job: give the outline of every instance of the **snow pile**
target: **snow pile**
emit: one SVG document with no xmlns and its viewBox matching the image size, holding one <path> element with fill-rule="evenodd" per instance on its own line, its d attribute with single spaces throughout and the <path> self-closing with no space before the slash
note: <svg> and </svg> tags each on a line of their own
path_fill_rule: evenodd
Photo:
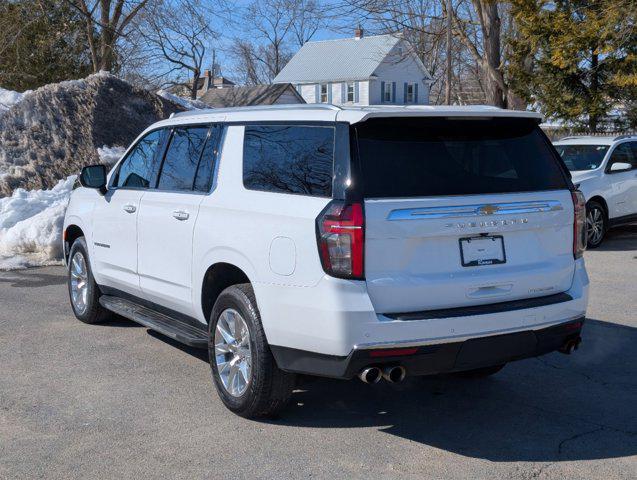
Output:
<svg viewBox="0 0 637 480">
<path fill-rule="evenodd" d="M 108 166 L 112 166 L 125 154 L 126 148 L 119 146 L 109 147 L 105 145 L 105 146 L 96 149 L 101 163 Z"/>
<path fill-rule="evenodd" d="M 163 98 L 179 105 L 183 107 L 188 110 L 206 109 L 210 107 L 203 102 L 199 100 L 194 100 L 185 98 L 174 94 L 166 90 L 161 89 L 156 92 L 156 94 Z"/>
<path fill-rule="evenodd" d="M 62 231 L 64 215 L 73 186 L 76 180 L 76 175 L 59 181 L 51 190 L 32 190 L 16 189 L 10 197 L 0 198 L 0 270 L 7 269 L 23 268 L 29 266 L 50 264 L 60 260 L 62 256 Z"/>
<path fill-rule="evenodd" d="M 23 99 L 26 94 L 31 93 L 28 91 L 21 93 L 4 89 L 0 87 L 0 117 L 13 106 L 19 103 Z"/>
<path fill-rule="evenodd" d="M 149 125 L 177 111 L 183 111 L 184 107 L 151 92 L 136 87 L 103 71 L 83 79 L 46 85 L 22 97 L 21 101 L 0 116 L 0 197 L 10 196 L 15 189 L 50 189 L 61 179 L 78 173 L 82 167 L 100 162 L 97 150 L 105 145 L 128 145 Z"/>
<path fill-rule="evenodd" d="M 46 190 L 26 190 L 18 187 L 9 197 L 0 198 L 0 270 L 7 270 L 58 263 L 62 258 L 62 231 L 65 211 L 76 179 L 76 174 L 59 181 L 53 188 Z M 125 148 L 117 146 L 113 147 L 104 146 L 97 149 L 100 162 L 110 167 L 115 164 L 125 153 Z"/>
</svg>

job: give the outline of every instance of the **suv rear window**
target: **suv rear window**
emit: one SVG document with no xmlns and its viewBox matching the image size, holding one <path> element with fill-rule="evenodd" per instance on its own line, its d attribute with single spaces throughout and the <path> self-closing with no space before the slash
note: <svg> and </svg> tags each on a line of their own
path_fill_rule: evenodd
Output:
<svg viewBox="0 0 637 480">
<path fill-rule="evenodd" d="M 364 195 L 369 198 L 460 195 L 535 191 L 568 188 L 564 171 L 534 120 L 505 118 L 500 119 L 384 118 L 370 120 L 354 126 L 357 136 Z"/>
<path fill-rule="evenodd" d="M 291 125 L 274 125 L 262 126 L 245 126 L 243 164 L 243 182 L 247 189 L 271 192 L 299 194 L 324 197 L 330 197 L 332 193 L 332 180 L 334 149 L 334 127 Z"/>
</svg>

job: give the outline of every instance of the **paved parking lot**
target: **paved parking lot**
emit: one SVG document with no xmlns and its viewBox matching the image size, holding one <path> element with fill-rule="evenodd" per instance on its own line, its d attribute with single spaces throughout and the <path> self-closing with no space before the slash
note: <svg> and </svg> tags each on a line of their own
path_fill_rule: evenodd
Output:
<svg viewBox="0 0 637 480">
<path fill-rule="evenodd" d="M 205 354 L 180 346 L 124 319 L 100 326 L 83 325 L 72 317 L 66 293 L 62 266 L 0 273 L 0 478 L 354 478 L 605 478 L 637 479 L 637 226 L 615 231 L 601 249 L 585 253 L 592 284 L 589 318 L 580 350 L 571 356 L 555 354 L 510 364 L 496 377 L 480 381 L 412 378 L 397 386 L 323 380 L 301 383 L 285 416 L 264 423 L 241 419 L 227 412 L 215 395 Z"/>
</svg>

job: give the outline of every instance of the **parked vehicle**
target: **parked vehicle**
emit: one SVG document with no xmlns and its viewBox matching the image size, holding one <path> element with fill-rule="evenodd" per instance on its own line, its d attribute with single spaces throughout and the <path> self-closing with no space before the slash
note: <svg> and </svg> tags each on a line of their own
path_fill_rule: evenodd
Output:
<svg viewBox="0 0 637 480">
<path fill-rule="evenodd" d="M 587 244 L 589 248 L 595 248 L 601 245 L 608 228 L 637 221 L 637 135 L 623 135 L 621 136 L 577 136 L 564 138 L 553 144 L 571 172 L 572 181 L 585 196 L 587 215 Z"/>
<path fill-rule="evenodd" d="M 539 127 L 536 114 L 485 107 L 428 107 L 338 108 L 322 104 L 185 112 L 155 124 L 142 133 L 108 175 L 103 165 L 84 168 L 71 198 L 64 224 L 64 245 L 71 305 L 78 320 L 95 324 L 113 311 L 185 344 L 208 349 L 213 379 L 222 402 L 232 411 L 247 417 L 275 414 L 287 403 L 298 373 L 348 379 L 357 376 L 366 383 L 401 381 L 405 376 L 460 372 L 465 376 L 486 376 L 499 371 L 507 362 L 559 350 L 568 354 L 578 346 L 586 309 L 589 283 L 584 264 L 584 200 L 569 180 L 568 172 Z"/>
</svg>

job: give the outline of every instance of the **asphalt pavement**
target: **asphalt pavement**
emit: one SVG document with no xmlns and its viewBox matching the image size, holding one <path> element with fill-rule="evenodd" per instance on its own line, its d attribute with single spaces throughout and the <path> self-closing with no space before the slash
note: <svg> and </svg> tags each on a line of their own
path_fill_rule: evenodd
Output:
<svg viewBox="0 0 637 480">
<path fill-rule="evenodd" d="M 301 382 L 286 413 L 274 421 L 250 421 L 235 416 L 224 408 L 215 393 L 205 352 L 189 349 L 124 319 L 90 327 L 75 320 L 69 307 L 63 266 L 0 273 L 0 479 L 205 478 L 442 478 L 477 479 L 594 478 L 635 480 L 637 471 L 637 225 L 613 231 L 602 248 L 585 253 L 592 284 L 588 317 L 579 351 L 569 356 L 556 353 L 511 364 L 490 379 L 409 378 L 400 385 L 366 385 L 356 380 L 350 382 L 322 379 Z"/>
</svg>

